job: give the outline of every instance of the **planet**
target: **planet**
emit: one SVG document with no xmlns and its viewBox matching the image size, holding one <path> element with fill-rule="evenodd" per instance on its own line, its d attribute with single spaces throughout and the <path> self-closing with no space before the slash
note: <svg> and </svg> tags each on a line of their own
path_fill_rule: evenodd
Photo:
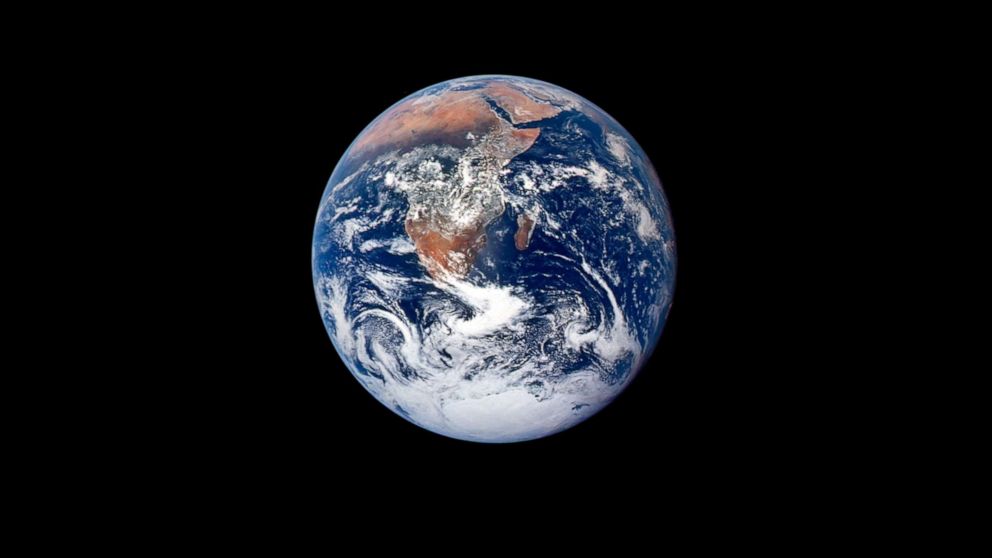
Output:
<svg viewBox="0 0 992 558">
<path fill-rule="evenodd" d="M 340 358 L 365 389 L 390 410 L 422 428 L 451 438 L 488 443 L 516 442 L 546 437 L 578 424 L 604 408 L 630 384 L 658 342 L 672 302 L 677 251 L 670 210 L 658 176 L 644 151 L 621 125 L 587 99 L 550 83 L 514 76 L 474 76 L 442 82 L 407 96 L 378 116 L 354 140 L 333 171 L 319 204 L 312 244 L 313 283 L 323 323 Z"/>
</svg>

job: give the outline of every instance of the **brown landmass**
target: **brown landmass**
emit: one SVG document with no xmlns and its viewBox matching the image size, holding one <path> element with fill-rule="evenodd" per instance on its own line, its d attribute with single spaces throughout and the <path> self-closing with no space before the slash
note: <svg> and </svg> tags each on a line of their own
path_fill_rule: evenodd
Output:
<svg viewBox="0 0 992 558">
<path fill-rule="evenodd" d="M 504 158 L 504 167 L 506 162 L 529 149 L 534 143 L 540 135 L 540 128 L 528 128 L 526 129 L 512 129 L 507 138 L 501 141 L 501 145 L 494 146 L 492 155 Z"/>
<path fill-rule="evenodd" d="M 493 83 L 482 90 L 495 101 L 498 106 L 507 112 L 513 124 L 527 123 L 552 117 L 559 113 L 560 109 L 552 105 L 534 100 L 515 88 L 505 83 Z"/>
<path fill-rule="evenodd" d="M 352 149 L 352 155 L 356 157 L 366 157 L 382 152 L 387 149 L 426 143 L 440 143 L 464 147 L 471 142 L 466 137 L 469 132 L 476 137 L 481 137 L 504 122 L 491 108 L 485 97 L 489 97 L 508 113 L 513 124 L 532 122 L 553 116 L 561 112 L 558 108 L 546 103 L 535 101 L 509 85 L 496 83 L 479 90 L 461 91 L 448 91 L 432 97 L 417 98 L 406 101 L 393 108 L 358 139 Z M 533 134 L 535 140 L 539 130 L 534 128 L 514 130 L 513 137 L 526 138 Z"/>
<path fill-rule="evenodd" d="M 561 110 L 550 104 L 532 99 L 514 87 L 501 83 L 495 83 L 478 90 L 445 92 L 435 96 L 412 99 L 395 106 L 357 140 L 352 149 L 352 156 L 366 158 L 393 149 L 432 143 L 466 147 L 478 140 L 478 148 L 499 167 L 505 166 L 511 159 L 528 150 L 540 135 L 540 128 L 515 128 L 496 113 L 487 100 L 487 96 L 508 114 L 513 124 L 538 121 L 558 114 Z M 448 273 L 465 276 L 486 243 L 485 227 L 487 222 L 472 223 L 452 232 L 450 223 L 434 222 L 438 219 L 409 214 L 404 226 L 420 258 L 431 274 Z M 520 216 L 514 242 L 518 250 L 526 249 L 535 222 L 530 217 Z"/>
<path fill-rule="evenodd" d="M 417 252 L 431 274 L 435 276 L 442 272 L 452 273 L 461 276 L 467 274 L 486 242 L 484 231 L 485 223 L 452 235 L 444 235 L 435 229 L 436 224 L 428 220 L 422 220 L 415 217 L 408 217 L 405 223 L 405 230 L 413 241 Z"/>
<path fill-rule="evenodd" d="M 528 246 L 535 222 L 532 218 L 525 214 L 520 214 L 517 218 L 518 229 L 514 236 L 516 250 L 524 251 Z"/>
<path fill-rule="evenodd" d="M 393 148 L 422 143 L 442 143 L 459 146 L 469 145 L 466 136 L 469 132 L 481 137 L 502 120 L 493 112 L 487 102 L 475 91 L 449 91 L 435 97 L 411 99 L 393 108 L 360 137 L 352 148 L 353 155 L 365 157 Z"/>
<path fill-rule="evenodd" d="M 405 223 L 405 229 L 413 242 L 418 255 L 430 274 L 436 277 L 443 273 L 450 273 L 460 276 L 466 275 L 487 241 L 485 227 L 489 221 L 472 222 L 466 225 L 458 226 L 443 218 L 409 214 Z M 500 126 L 492 132 L 480 146 L 495 169 L 503 167 L 514 157 L 530 148 L 539 136 L 540 130 L 535 128 L 515 129 L 500 120 Z"/>
</svg>

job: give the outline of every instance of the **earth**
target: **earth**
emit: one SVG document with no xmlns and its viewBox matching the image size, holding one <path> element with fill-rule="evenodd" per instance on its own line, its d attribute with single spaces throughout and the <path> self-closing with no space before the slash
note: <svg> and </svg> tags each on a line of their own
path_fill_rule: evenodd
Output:
<svg viewBox="0 0 992 558">
<path fill-rule="evenodd" d="M 657 173 L 633 137 L 601 109 L 576 94 L 546 82 L 511 76 L 478 76 L 447 81 L 416 92 L 392 106 L 365 128 L 341 158 L 327 185 L 318 212 L 312 246 L 313 281 L 323 321 L 337 352 L 356 379 L 381 403 L 412 423 L 448 437 L 481 442 L 512 442 L 540 438 L 570 428 L 601 410 L 628 386 L 657 344 L 672 301 L 676 256 L 671 216 Z"/>
</svg>

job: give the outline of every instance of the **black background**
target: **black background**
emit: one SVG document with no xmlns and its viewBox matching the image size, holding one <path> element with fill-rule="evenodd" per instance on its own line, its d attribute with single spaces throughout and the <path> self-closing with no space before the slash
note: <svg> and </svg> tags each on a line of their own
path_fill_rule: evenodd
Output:
<svg viewBox="0 0 992 558">
<path fill-rule="evenodd" d="M 738 49 L 700 39 L 667 43 L 626 56 L 586 46 L 537 56 L 508 51 L 439 56 L 424 47 L 389 58 L 317 43 L 211 50 L 181 71 L 183 81 L 155 84 L 168 101 L 155 106 L 157 125 L 181 142 L 153 154 L 168 187 L 162 193 L 177 210 L 167 232 L 157 233 L 172 264 L 159 269 L 173 287 L 167 312 L 179 315 L 154 391 L 169 394 L 169 411 L 160 423 L 198 464 L 218 463 L 224 474 L 265 471 L 293 485 L 321 478 L 322 472 L 342 467 L 371 475 L 400 471 L 433 479 L 515 478 L 521 475 L 553 484 L 566 471 L 577 475 L 609 470 L 615 482 L 633 491 L 647 480 L 662 485 L 747 477 L 760 468 L 763 475 L 813 457 L 808 442 L 829 417 L 812 414 L 831 379 L 816 372 L 830 356 L 808 350 L 813 328 L 806 317 L 820 310 L 815 291 L 803 281 L 812 270 L 805 233 L 818 203 L 819 178 L 801 129 L 816 125 L 827 109 L 808 100 L 808 89 L 819 86 L 799 71 L 805 60 L 785 57 L 779 49 Z M 310 257 L 313 224 L 324 187 L 338 159 L 359 132 L 392 103 L 417 90 L 446 79 L 477 74 L 517 74 L 558 84 L 596 103 L 631 132 L 654 163 L 671 205 L 677 241 L 678 271 L 673 305 L 659 345 L 637 378 L 613 404 L 577 427 L 541 440 L 505 445 L 478 444 L 449 439 L 413 426 L 372 399 L 342 365 L 323 327 L 313 292 Z"/>
<path fill-rule="evenodd" d="M 897 475 L 929 453 L 918 437 L 955 431 L 937 424 L 941 394 L 910 394 L 905 386 L 929 390 L 955 366 L 922 360 L 932 340 L 909 341 L 889 322 L 930 335 L 920 314 L 950 292 L 933 285 L 947 270 L 929 259 L 950 247 L 928 239 L 940 210 L 899 207 L 904 198 L 936 204 L 949 176 L 937 177 L 919 191 L 908 189 L 931 155 L 910 148 L 950 137 L 921 131 L 921 110 L 945 106 L 921 91 L 949 86 L 920 67 L 955 59 L 930 47 L 938 40 L 889 12 L 874 20 L 859 11 L 809 14 L 699 6 L 704 13 L 688 19 L 625 6 L 571 6 L 543 16 L 535 6 L 487 6 L 484 18 L 456 9 L 415 6 L 430 21 L 415 21 L 398 8 L 375 4 L 370 15 L 321 5 L 316 13 L 277 14 L 268 7 L 125 15 L 78 9 L 103 25 L 89 25 L 65 9 L 39 20 L 62 41 L 38 35 L 14 44 L 13 63 L 31 71 L 10 81 L 23 98 L 10 104 L 11 117 L 29 122 L 14 147 L 40 150 L 41 160 L 10 153 L 31 171 L 8 189 L 42 197 L 28 227 L 14 226 L 7 248 L 30 251 L 40 262 L 12 266 L 7 275 L 42 288 L 41 297 L 10 288 L 10 305 L 27 300 L 33 322 L 12 320 L 19 332 L 41 333 L 44 344 L 21 343 L 31 354 L 24 375 L 41 385 L 35 393 L 8 390 L 32 408 L 12 424 L 40 451 L 28 451 L 51 475 L 30 489 L 67 482 L 93 492 L 78 501 L 84 518 L 116 488 L 129 499 L 119 509 L 138 523 L 149 519 L 134 511 L 150 505 L 168 513 L 167 530 L 192 517 L 207 532 L 238 512 L 266 519 L 279 514 L 307 530 L 336 522 L 344 495 L 357 493 L 370 507 L 349 515 L 388 527 L 437 506 L 473 522 L 479 512 L 512 504 L 506 518 L 518 524 L 553 516 L 548 508 L 565 506 L 569 532 L 584 535 L 590 517 L 615 541 L 646 504 L 686 519 L 711 536 L 733 541 L 711 519 L 723 512 L 734 525 L 750 518 L 778 534 L 813 520 L 800 511 L 840 503 L 826 530 L 844 530 L 852 513 L 874 529 L 880 508 L 861 504 L 889 485 L 898 504 L 917 497 L 918 478 Z M 411 425 L 371 398 L 341 365 L 321 321 L 312 288 L 310 247 L 313 224 L 324 187 L 339 157 L 364 126 L 398 99 L 433 83 L 461 76 L 495 73 L 529 76 L 563 86 L 598 104 L 628 129 L 654 162 L 670 202 L 677 237 L 678 273 L 672 309 L 659 346 L 629 389 L 600 414 L 561 434 L 522 444 L 490 445 L 453 441 Z M 903 439 L 910 442 L 906 459 L 876 460 Z M 29 209 L 12 198 L 5 208 L 12 218 Z M 51 425 L 50 435 L 27 434 L 35 421 Z M 773 519 L 758 512 L 763 504 L 781 511 Z M 878 273 L 896 263 L 909 268 L 896 274 Z M 463 494 L 472 506 L 458 506 L 451 494 Z M 32 495 L 47 511 L 53 499 Z"/>
<path fill-rule="evenodd" d="M 918 443 L 926 435 L 948 438 L 960 425 L 940 425 L 940 402 L 958 403 L 961 383 L 952 394 L 930 393 L 956 367 L 927 336 L 954 321 L 927 322 L 921 314 L 954 290 L 934 284 L 948 269 L 932 260 L 954 245 L 929 239 L 941 210 L 900 206 L 905 199 L 936 205 L 949 176 L 909 189 L 932 155 L 911 149 L 952 136 L 923 131 L 921 110 L 939 108 L 933 120 L 952 119 L 925 87 L 950 88 L 921 67 L 956 59 L 931 48 L 937 40 L 888 12 L 874 20 L 859 11 L 809 14 L 702 6 L 699 17 L 677 17 L 628 6 L 568 6 L 544 17 L 535 6 L 484 6 L 484 18 L 457 9 L 413 6 L 430 21 L 409 21 L 400 8 L 371 4 L 372 15 L 325 5 L 312 14 L 277 14 L 268 7 L 132 14 L 81 12 L 102 19 L 102 28 L 62 10 L 41 20 L 47 29 L 59 17 L 71 31 L 59 44 L 40 35 L 14 44 L 13 65 L 29 68 L 29 77 L 10 80 L 23 99 L 10 103 L 10 115 L 29 124 L 15 139 L 10 159 L 30 167 L 8 190 L 40 196 L 39 212 L 11 230 L 8 249 L 30 251 L 38 263 L 10 266 L 8 277 L 41 287 L 41 297 L 9 288 L 9 307 L 26 300 L 33 321 L 11 320 L 17 333 L 40 333 L 44 343 L 20 343 L 32 357 L 19 365 L 40 390 L 8 394 L 31 409 L 11 424 L 35 449 L 13 454 L 35 460 L 47 478 L 28 484 L 36 505 L 61 511 L 38 487 L 86 491 L 77 516 L 113 523 L 92 510 L 109 502 L 138 525 L 155 521 L 140 511 L 150 507 L 165 513 L 163 541 L 194 524 L 205 533 L 258 516 L 262 535 L 276 515 L 301 531 L 323 529 L 349 517 L 377 526 L 384 541 L 407 519 L 429 518 L 434 528 L 417 534 L 435 547 L 451 514 L 472 525 L 469 535 L 513 522 L 508 537 L 536 524 L 550 541 L 634 533 L 637 516 L 650 519 L 653 540 L 671 523 L 654 519 L 657 510 L 704 531 L 695 541 L 776 539 L 810 525 L 825 526 L 816 542 L 878 526 L 883 500 L 916 513 L 921 479 L 944 477 L 908 467 L 945 456 Z M 313 224 L 324 187 L 341 154 L 366 125 L 394 102 L 423 87 L 458 76 L 502 73 L 538 78 L 570 89 L 600 106 L 629 130 L 654 163 L 671 204 L 679 262 L 674 301 L 658 348 L 632 384 L 609 408 L 566 432 L 524 444 L 488 445 L 449 440 L 408 423 L 375 401 L 341 365 L 320 319 L 309 265 Z M 567 532 L 543 527 L 553 517 L 567 517 Z M 15 218 L 28 208 L 11 197 L 6 213 Z M 745 533 L 729 533 L 715 521 L 721 514 Z M 962 221 L 960 197 L 945 215 Z M 50 426 L 47 436 L 30 431 L 35 421 Z M 501 513 L 500 522 L 480 521 L 486 511 Z M 19 154 L 40 147 L 40 160 Z"/>
</svg>

